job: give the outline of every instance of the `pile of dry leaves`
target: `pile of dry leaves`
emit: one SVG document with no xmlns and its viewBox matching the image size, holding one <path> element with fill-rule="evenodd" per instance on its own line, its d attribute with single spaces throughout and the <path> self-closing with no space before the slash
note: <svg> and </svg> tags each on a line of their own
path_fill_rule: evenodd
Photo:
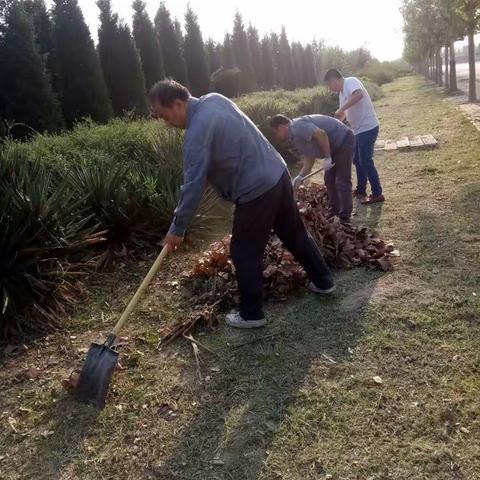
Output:
<svg viewBox="0 0 480 480">
<path fill-rule="evenodd" d="M 308 229 L 320 248 L 327 262 L 334 267 L 345 269 L 361 266 L 387 271 L 392 269 L 391 258 L 394 248 L 367 230 L 351 224 L 340 222 L 338 218 L 327 218 L 328 208 L 328 201 L 325 187 L 313 184 L 311 186 L 301 188 L 298 194 L 298 201 L 301 214 Z M 199 307 L 195 316 L 165 333 L 167 341 L 174 338 L 189 330 L 199 321 L 211 325 L 215 320 L 216 314 L 233 306 L 236 302 L 237 288 L 234 268 L 229 254 L 230 235 L 220 241 L 213 243 L 197 260 L 193 269 L 184 275 L 186 280 L 184 284 Z M 289 292 L 300 286 L 305 285 L 305 273 L 295 261 L 292 255 L 283 248 L 278 238 L 272 237 L 267 245 L 264 266 L 265 289 L 266 297 L 276 300 L 284 300 Z"/>
</svg>

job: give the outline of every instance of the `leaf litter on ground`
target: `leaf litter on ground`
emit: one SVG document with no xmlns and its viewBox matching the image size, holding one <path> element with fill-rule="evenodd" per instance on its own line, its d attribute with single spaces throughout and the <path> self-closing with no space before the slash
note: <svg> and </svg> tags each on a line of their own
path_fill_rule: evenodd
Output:
<svg viewBox="0 0 480 480">
<path fill-rule="evenodd" d="M 398 255 L 394 248 L 365 227 L 341 221 L 336 217 L 329 217 L 328 197 L 325 187 L 317 184 L 312 184 L 307 187 L 301 187 L 297 195 L 299 210 L 307 228 L 330 266 L 341 269 L 350 269 L 356 267 L 364 267 L 389 272 L 393 267 L 391 258 Z M 161 333 L 164 345 L 189 332 L 199 323 L 211 327 L 216 323 L 218 315 L 233 307 L 238 300 L 235 270 L 230 255 L 230 235 L 221 240 L 213 243 L 203 253 L 198 256 L 192 269 L 183 273 L 182 285 L 187 296 L 193 299 L 195 313 L 173 325 L 165 328 Z M 264 262 L 264 282 L 266 298 L 276 301 L 285 301 L 289 294 L 306 283 L 306 275 L 291 253 L 284 249 L 281 242 L 276 236 L 272 235 L 266 247 Z"/>
</svg>

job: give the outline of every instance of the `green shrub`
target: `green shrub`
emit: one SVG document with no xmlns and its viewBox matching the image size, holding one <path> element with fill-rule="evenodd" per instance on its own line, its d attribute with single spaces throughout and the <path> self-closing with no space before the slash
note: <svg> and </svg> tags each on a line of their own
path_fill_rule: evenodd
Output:
<svg viewBox="0 0 480 480">
<path fill-rule="evenodd" d="M 407 75 L 411 72 L 411 68 L 405 62 L 401 60 L 390 62 L 380 62 L 377 60 L 370 60 L 367 64 L 359 73 L 359 76 L 365 77 L 380 86 L 391 82 L 398 77 Z"/>
<path fill-rule="evenodd" d="M 241 71 L 237 68 L 225 69 L 223 67 L 211 74 L 210 83 L 213 91 L 220 93 L 228 97 L 233 97 L 238 96 L 240 91 L 241 77 Z"/>
<path fill-rule="evenodd" d="M 84 210 L 72 191 L 68 182 L 37 159 L 25 158 L 19 150 L 6 145 L 0 152 L 0 335 L 11 336 L 50 328 L 55 321 L 54 309 L 69 300 L 70 289 L 76 273 L 88 266 L 91 255 L 91 245 L 98 242 L 96 226 L 89 226 L 92 216 Z"/>
</svg>

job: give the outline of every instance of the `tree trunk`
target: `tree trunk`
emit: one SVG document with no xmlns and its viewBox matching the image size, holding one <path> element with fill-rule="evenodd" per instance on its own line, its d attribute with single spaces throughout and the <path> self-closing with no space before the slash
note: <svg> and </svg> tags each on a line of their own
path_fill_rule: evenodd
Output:
<svg viewBox="0 0 480 480">
<path fill-rule="evenodd" d="M 448 45 L 445 45 L 444 49 L 445 61 L 445 86 L 448 91 L 449 89 L 449 49 Z"/>
<path fill-rule="evenodd" d="M 437 51 L 437 55 L 438 71 L 437 82 L 439 86 L 443 86 L 443 64 L 441 48 Z"/>
<path fill-rule="evenodd" d="M 475 53 L 475 47 L 474 36 L 475 30 L 474 25 L 470 25 L 468 31 L 468 41 L 469 63 L 469 102 L 477 102 L 476 91 L 476 69 L 475 60 L 476 62 Z"/>
<path fill-rule="evenodd" d="M 430 55 L 430 79 L 433 83 L 435 80 L 435 56 L 432 52 Z"/>
<path fill-rule="evenodd" d="M 457 86 L 456 65 L 456 57 L 454 44 L 453 40 L 450 45 L 450 91 L 455 92 L 458 90 Z"/>
</svg>

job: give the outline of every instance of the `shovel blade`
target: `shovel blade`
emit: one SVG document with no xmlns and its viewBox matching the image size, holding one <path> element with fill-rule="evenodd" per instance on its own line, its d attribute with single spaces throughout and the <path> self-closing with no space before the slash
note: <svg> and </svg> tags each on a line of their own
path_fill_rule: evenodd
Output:
<svg viewBox="0 0 480 480">
<path fill-rule="evenodd" d="M 83 368 L 81 372 L 78 385 L 76 391 L 76 398 L 83 403 L 91 404 L 100 409 L 104 408 L 112 376 L 118 362 L 118 352 L 115 351 L 103 345 L 92 343 L 87 355 Z"/>
</svg>

